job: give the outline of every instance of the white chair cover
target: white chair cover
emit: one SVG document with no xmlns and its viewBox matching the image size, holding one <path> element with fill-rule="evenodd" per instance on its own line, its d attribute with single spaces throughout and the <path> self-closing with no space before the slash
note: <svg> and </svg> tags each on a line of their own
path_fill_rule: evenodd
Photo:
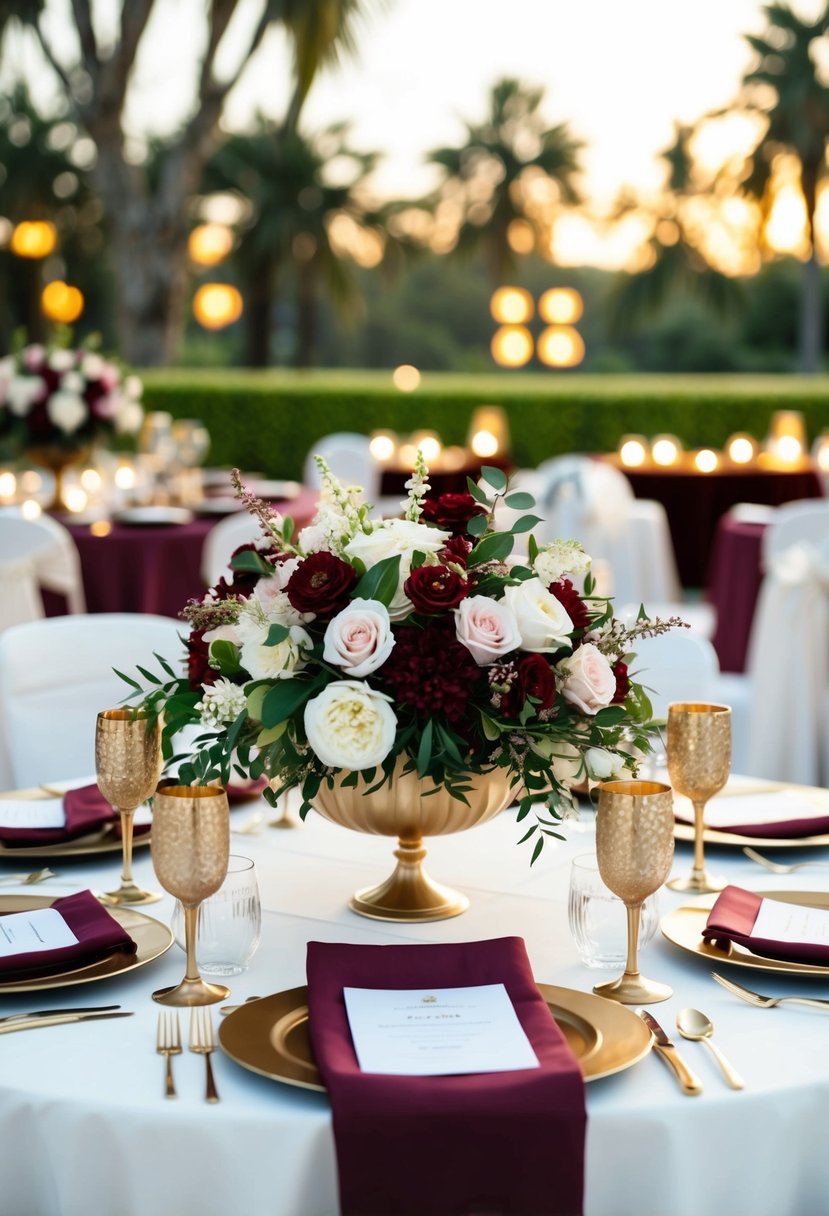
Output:
<svg viewBox="0 0 829 1216">
<path fill-rule="evenodd" d="M 0 632 L 16 625 L 43 617 L 44 612 L 33 559 L 24 556 L 10 557 L 0 556 Z"/>
<path fill-rule="evenodd" d="M 321 488 L 321 476 L 313 456 L 319 455 L 325 458 L 332 472 L 345 487 L 360 486 L 363 491 L 364 501 L 374 504 L 379 496 L 381 468 L 370 452 L 370 441 L 367 435 L 348 432 L 327 434 L 316 442 L 307 455 L 304 463 L 303 480 L 306 485 L 316 489 Z"/>
<path fill-rule="evenodd" d="M 5 787 L 22 788 L 52 781 L 89 776 L 95 772 L 94 742 L 96 713 L 120 705 L 131 689 L 113 672 L 114 667 L 134 677 L 137 664 L 157 671 L 153 652 L 159 653 L 177 670 L 181 669 L 182 644 L 179 637 L 187 628 L 181 622 L 168 618 L 141 614 L 98 614 L 50 618 L 19 625 L 0 634 L 0 727 L 6 744 L 9 773 Z"/>
<path fill-rule="evenodd" d="M 829 785 L 829 535 L 820 548 L 804 541 L 770 558 L 761 590 L 748 650 L 747 671 L 751 679 L 747 771 L 756 776 L 813 785 Z"/>
<path fill-rule="evenodd" d="M 773 519 L 763 535 L 762 544 L 762 565 L 767 570 L 774 559 L 796 544 L 808 542 L 820 548 L 829 541 L 829 500 L 809 499 L 787 503 L 776 508 Z"/>
<path fill-rule="evenodd" d="M 26 558 L 31 564 L 31 570 L 38 585 L 65 596 L 70 614 L 86 612 L 79 555 L 72 536 L 61 523 L 44 514 L 32 519 L 25 518 L 16 510 L 0 511 L 0 560 Z M 36 616 L 43 616 L 42 607 Z"/>
<path fill-rule="evenodd" d="M 658 721 L 666 721 L 668 714 L 668 707 L 671 702 L 686 701 L 717 702 L 719 663 L 715 649 L 708 639 L 690 630 L 675 629 L 655 637 L 637 639 L 632 645 L 636 655 L 631 667 L 631 674 L 645 687 L 653 707 L 653 718 Z"/>
</svg>

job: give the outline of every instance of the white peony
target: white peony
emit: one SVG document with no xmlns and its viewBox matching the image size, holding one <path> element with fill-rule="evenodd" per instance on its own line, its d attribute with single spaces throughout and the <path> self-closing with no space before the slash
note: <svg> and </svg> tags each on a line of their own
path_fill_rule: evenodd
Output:
<svg viewBox="0 0 829 1216">
<path fill-rule="evenodd" d="M 323 659 L 341 668 L 348 676 L 359 677 L 367 675 L 379 668 L 387 659 L 395 643 L 387 608 L 379 601 L 359 599 L 354 600 L 331 620 L 325 631 Z"/>
<path fill-rule="evenodd" d="M 274 645 L 266 645 L 270 625 L 267 621 L 257 629 L 251 619 L 243 614 L 237 626 L 239 634 L 242 639 L 240 657 L 241 663 L 253 679 L 287 679 L 306 666 L 307 660 L 306 654 L 313 646 L 312 639 L 305 629 L 297 625 L 290 626 L 288 636 Z"/>
<path fill-rule="evenodd" d="M 390 619 L 396 622 L 404 619 L 412 610 L 411 603 L 402 588 L 411 571 L 412 558 L 415 552 L 427 554 L 440 552 L 452 534 L 408 519 L 392 519 L 382 523 L 369 533 L 359 533 L 344 547 L 344 552 L 348 557 L 357 558 L 369 569 L 384 559 L 400 555 L 398 586 L 389 608 Z"/>
<path fill-rule="evenodd" d="M 486 596 L 476 595 L 464 599 L 454 611 L 457 638 L 467 649 L 478 666 L 488 666 L 497 662 L 507 654 L 521 647 L 521 636 L 514 615 L 506 604 Z"/>
<path fill-rule="evenodd" d="M 82 398 L 75 393 L 59 391 L 53 394 L 47 401 L 47 413 L 52 423 L 66 434 L 70 434 L 78 430 L 88 416 L 88 407 Z"/>
<path fill-rule="evenodd" d="M 388 697 L 360 681 L 344 680 L 331 683 L 319 694 L 308 701 L 304 713 L 304 725 L 309 744 L 322 764 L 334 768 L 361 770 L 375 767 L 385 760 L 392 748 L 396 734 L 397 720 Z"/>
<path fill-rule="evenodd" d="M 540 549 L 533 563 L 533 569 L 545 587 L 558 580 L 566 574 L 579 575 L 587 573 L 591 565 L 591 559 L 584 551 L 580 543 L 575 541 L 555 540 Z"/>
<path fill-rule="evenodd" d="M 544 585 L 540 578 L 532 578 L 505 589 L 503 600 L 513 614 L 519 630 L 523 649 L 537 653 L 550 653 L 571 645 L 570 635 L 574 627 L 571 619 L 561 603 Z"/>
<path fill-rule="evenodd" d="M 42 396 L 44 391 L 44 381 L 38 376 L 16 376 L 11 379 L 6 387 L 6 403 L 11 412 L 19 417 L 27 414 L 34 402 Z"/>
</svg>

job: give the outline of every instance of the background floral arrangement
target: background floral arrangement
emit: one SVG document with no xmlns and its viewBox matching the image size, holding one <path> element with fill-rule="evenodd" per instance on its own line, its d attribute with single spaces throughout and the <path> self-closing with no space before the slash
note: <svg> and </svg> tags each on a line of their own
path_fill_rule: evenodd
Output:
<svg viewBox="0 0 829 1216">
<path fill-rule="evenodd" d="M 144 419 L 141 405 L 142 385 L 137 376 L 124 376 L 119 366 L 105 359 L 90 346 L 75 349 L 31 344 L 0 361 L 0 438 L 18 451 L 45 446 L 56 446 L 69 451 L 81 449 L 97 440 L 115 434 L 135 434 Z"/>
<path fill-rule="evenodd" d="M 419 456 L 401 518 L 373 521 L 356 488 L 342 487 L 319 458 L 323 487 L 316 519 L 294 539 L 292 523 L 246 492 L 234 472 L 237 493 L 261 522 L 262 540 L 237 550 L 231 561 L 232 574 L 182 613 L 190 624 L 187 679 L 177 678 L 168 661 L 157 656 L 167 681 L 140 669 L 150 689 L 124 676 L 152 714 L 164 714 L 165 753 L 172 759 L 174 734 L 192 722 L 204 728 L 194 752 L 179 768 L 182 781 L 229 780 L 233 768 L 244 777 L 267 777 L 269 802 L 293 787 L 302 790 L 304 817 L 322 784 L 345 772 L 344 784 L 384 783 L 399 763 L 463 800 L 470 775 L 506 768 L 519 789 L 519 820 L 535 812 L 524 838 L 536 837 L 533 861 L 571 803 L 574 784 L 636 771 L 636 755 L 650 751 L 651 707 L 643 688 L 629 677 L 630 650 L 636 636 L 662 631 L 678 623 L 642 620 L 629 629 L 613 618 L 609 600 L 594 596 L 589 558 L 575 541 L 557 541 L 539 548 L 530 534 L 526 560 L 510 561 L 515 539 L 541 522 L 536 515 L 520 515 L 508 532 L 495 530 L 494 517 L 499 502 L 518 512 L 535 505 L 530 494 L 510 491 L 502 471 L 485 467 L 480 485 L 469 481 L 469 492 L 429 497 L 428 471 Z"/>
</svg>

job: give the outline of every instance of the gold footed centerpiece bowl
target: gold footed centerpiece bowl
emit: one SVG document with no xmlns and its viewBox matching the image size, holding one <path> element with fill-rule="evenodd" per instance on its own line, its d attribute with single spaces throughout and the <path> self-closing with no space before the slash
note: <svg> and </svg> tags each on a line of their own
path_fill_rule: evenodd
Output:
<svg viewBox="0 0 829 1216">
<path fill-rule="evenodd" d="M 226 791 L 214 786 L 184 786 L 168 785 L 159 787 L 154 800 L 153 831 L 151 846 L 153 864 L 159 881 L 165 890 L 181 902 L 184 913 L 186 968 L 184 979 L 177 985 L 155 991 L 152 998 L 162 1004 L 176 1006 L 195 1006 L 208 1005 L 226 999 L 230 992 L 227 986 L 205 982 L 200 975 L 196 961 L 197 922 L 200 903 L 219 890 L 227 874 L 229 851 L 229 813 Z"/>
<path fill-rule="evenodd" d="M 660 888 L 670 872 L 674 849 L 673 827 L 674 823 L 672 789 L 661 783 L 646 781 L 614 781 L 600 784 L 596 824 L 596 846 L 599 871 L 604 884 L 625 903 L 627 915 L 627 959 L 624 974 L 614 981 L 594 987 L 593 993 L 624 1004 L 648 1004 L 666 1000 L 673 994 L 668 985 L 646 979 L 640 974 L 637 957 L 641 910 L 644 900 Z"/>
<path fill-rule="evenodd" d="M 323 817 L 336 824 L 361 832 L 397 837 L 396 869 L 384 883 L 357 891 L 349 902 L 349 907 L 360 915 L 389 922 L 429 922 L 457 916 L 467 909 L 470 901 L 464 894 L 434 882 L 421 867 L 426 854 L 423 837 L 460 832 L 488 821 L 508 806 L 518 791 L 505 770 L 497 768 L 483 774 L 472 774 L 462 783 L 470 787 L 465 795 L 469 805 L 453 797 L 443 786 L 436 791 L 431 778 L 421 779 L 415 769 L 404 771 L 405 764 L 400 759 L 390 780 L 376 790 L 359 776 L 355 787 L 342 784 L 348 773 L 340 773 L 330 790 L 324 782 L 311 804 Z"/>
</svg>

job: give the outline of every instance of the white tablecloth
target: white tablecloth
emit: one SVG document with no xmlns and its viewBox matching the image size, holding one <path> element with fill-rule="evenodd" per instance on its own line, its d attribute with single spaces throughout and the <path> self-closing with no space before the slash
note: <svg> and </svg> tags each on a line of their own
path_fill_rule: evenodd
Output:
<svg viewBox="0 0 829 1216">
<path fill-rule="evenodd" d="M 0 1037 L 0 1213 L 11 1216 L 337 1216 L 335 1159 L 327 1098 L 253 1075 L 218 1052 L 214 1057 L 220 1104 L 204 1102 L 204 1061 L 187 1051 L 173 1060 L 178 1100 L 163 1098 L 163 1060 L 154 1053 L 157 1011 L 150 992 L 183 976 L 184 956 L 176 946 L 159 961 L 119 979 L 48 993 L 0 998 L 0 1014 L 47 1007 L 121 1002 L 135 1017 L 31 1031 Z M 711 980 L 707 963 L 679 951 L 658 935 L 641 956 L 643 973 L 672 984 L 675 996 L 652 1009 L 705 1083 L 701 1097 L 686 1097 L 655 1054 L 617 1075 L 588 1084 L 586 1216 L 710 1216 L 727 1210 L 737 1216 L 814 1216 L 829 1209 L 829 1159 L 824 1138 L 829 1103 L 829 1022 L 822 1013 L 797 1006 L 766 1011 L 746 1006 Z M 358 917 L 345 907 L 352 890 L 385 877 L 391 870 L 393 842 L 340 829 L 314 816 L 296 830 L 232 836 L 232 850 L 256 859 L 264 908 L 262 943 L 246 974 L 231 980 L 234 1001 L 302 985 L 308 939 L 376 943 L 462 941 L 512 934 L 524 937 L 538 981 L 587 990 L 610 975 L 581 966 L 566 921 L 570 858 L 593 847 L 591 811 L 563 845 L 549 844 L 532 870 L 513 811 L 471 832 L 429 841 L 428 870 L 435 879 L 464 888 L 473 901 L 469 912 L 452 920 L 417 926 L 387 925 Z M 728 1090 L 705 1046 L 680 1040 L 673 1024 L 683 1006 L 700 1007 L 715 1021 L 718 1042 L 748 1083 L 743 1092 Z M 826 888 L 829 869 L 778 879 L 766 874 L 735 851 L 721 851 L 711 860 L 732 879 L 757 890 Z M 61 878 L 35 890 L 58 894 L 84 886 L 100 889 L 114 884 L 119 860 L 57 864 Z M 785 981 L 778 976 L 726 967 L 726 973 L 764 992 L 829 995 L 820 980 Z M 147 848 L 136 850 L 136 880 L 156 886 Z M 169 922 L 173 902 L 167 897 L 144 911 Z M 234 809 L 232 825 L 245 825 L 258 808 Z M 678 846 L 676 869 L 690 868 L 690 847 Z M 683 899 L 666 890 L 660 894 L 663 914 Z M 401 1171 L 410 1168 L 401 1149 Z"/>
</svg>

